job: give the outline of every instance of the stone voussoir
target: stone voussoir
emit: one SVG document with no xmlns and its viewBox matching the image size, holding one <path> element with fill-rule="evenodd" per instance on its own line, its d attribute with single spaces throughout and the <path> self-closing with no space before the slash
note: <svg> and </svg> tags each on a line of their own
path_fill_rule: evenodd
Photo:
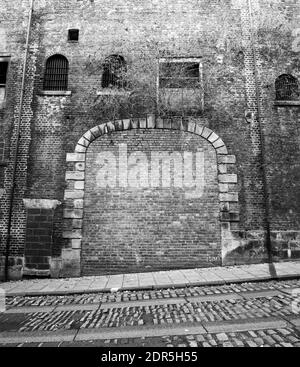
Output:
<svg viewBox="0 0 300 367">
<path fill-rule="evenodd" d="M 214 132 L 208 137 L 208 141 L 212 143 L 212 144 L 218 140 L 219 138 L 219 136 L 215 133 Z"/>
<path fill-rule="evenodd" d="M 147 128 L 150 129 L 154 129 L 156 126 L 156 120 L 155 115 L 147 115 Z"/>
<path fill-rule="evenodd" d="M 77 144 L 76 149 L 75 147 L 75 152 L 78 153 L 86 153 L 87 147 Z"/>
</svg>

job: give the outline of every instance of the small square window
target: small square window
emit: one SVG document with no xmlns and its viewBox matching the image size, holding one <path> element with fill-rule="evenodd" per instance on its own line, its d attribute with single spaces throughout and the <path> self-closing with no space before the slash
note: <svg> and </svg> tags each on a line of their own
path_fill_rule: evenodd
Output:
<svg viewBox="0 0 300 367">
<path fill-rule="evenodd" d="M 79 30 L 77 29 L 70 29 L 68 32 L 68 41 L 74 42 L 78 42 L 79 40 Z"/>
</svg>

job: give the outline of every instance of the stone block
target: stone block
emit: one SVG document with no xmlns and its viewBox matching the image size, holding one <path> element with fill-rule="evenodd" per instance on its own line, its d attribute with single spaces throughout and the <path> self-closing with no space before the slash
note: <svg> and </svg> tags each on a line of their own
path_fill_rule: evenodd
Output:
<svg viewBox="0 0 300 367">
<path fill-rule="evenodd" d="M 73 200 L 74 208 L 77 209 L 83 209 L 84 205 L 84 200 L 82 199 L 75 199 L 77 200 Z"/>
<path fill-rule="evenodd" d="M 78 171 L 85 171 L 85 163 L 83 162 L 78 162 L 80 163 L 76 163 L 75 166 L 75 170 Z"/>
<path fill-rule="evenodd" d="M 219 155 L 218 158 L 218 163 L 223 164 L 235 164 L 236 162 L 236 156 L 232 155 Z"/>
<path fill-rule="evenodd" d="M 182 118 L 180 117 L 174 117 L 173 119 L 172 117 L 171 124 L 172 126 L 170 127 L 174 130 L 180 130 L 181 125 L 182 121 Z"/>
<path fill-rule="evenodd" d="M 103 124 L 98 125 L 98 127 L 102 135 L 106 134 L 107 132 L 107 127 L 105 123 Z"/>
<path fill-rule="evenodd" d="M 85 173 L 80 171 L 67 171 L 65 177 L 66 180 L 83 181 L 85 178 Z"/>
<path fill-rule="evenodd" d="M 64 212 L 64 218 L 69 219 L 67 218 L 74 219 L 82 219 L 83 217 L 83 210 L 79 209 L 69 210 L 70 209 L 65 209 Z"/>
<path fill-rule="evenodd" d="M 134 118 L 132 119 L 131 120 L 131 128 L 134 129 L 139 129 L 139 120 L 138 118 Z"/>
<path fill-rule="evenodd" d="M 84 190 L 85 182 L 86 181 L 75 181 L 74 188 L 76 190 Z"/>
<path fill-rule="evenodd" d="M 216 140 L 213 144 L 214 148 L 216 149 L 224 146 L 225 145 L 222 139 L 220 139 L 220 138 Z"/>
<path fill-rule="evenodd" d="M 79 153 L 67 153 L 66 160 L 68 162 L 84 162 L 85 160 L 85 154 Z"/>
<path fill-rule="evenodd" d="M 78 144 L 75 149 L 75 152 L 78 153 L 86 153 L 87 148 L 84 146 Z"/>
<path fill-rule="evenodd" d="M 227 174 L 227 165 L 225 164 L 218 164 L 218 172 L 221 174 Z"/>
<path fill-rule="evenodd" d="M 114 124 L 115 124 L 115 130 L 118 131 L 123 131 L 123 121 L 121 120 L 116 120 Z"/>
<path fill-rule="evenodd" d="M 102 134 L 98 126 L 95 127 L 91 129 L 90 130 L 90 131 L 95 138 L 97 138 L 101 136 Z"/>
<path fill-rule="evenodd" d="M 87 148 L 90 144 L 90 141 L 85 139 L 83 136 L 78 142 L 78 144 Z"/>
<path fill-rule="evenodd" d="M 116 131 L 115 124 L 113 122 L 109 122 L 106 124 L 107 132 L 110 133 L 111 133 Z"/>
<path fill-rule="evenodd" d="M 202 130 L 201 136 L 206 139 L 208 139 L 208 137 L 214 132 L 206 127 L 204 127 L 203 132 Z"/>
<path fill-rule="evenodd" d="M 139 125 L 141 129 L 146 129 L 147 127 L 147 119 L 145 118 L 140 118 L 139 121 Z"/>
<path fill-rule="evenodd" d="M 239 201 L 239 195 L 236 193 L 224 193 L 220 194 L 220 201 L 229 202 L 229 203 L 231 202 L 235 203 Z"/>
<path fill-rule="evenodd" d="M 220 183 L 224 183 L 235 184 L 237 183 L 237 175 L 235 174 L 219 174 L 218 177 Z"/>
<path fill-rule="evenodd" d="M 159 129 L 164 129 L 164 121 L 163 119 L 158 117 L 156 120 L 156 128 Z"/>
<path fill-rule="evenodd" d="M 193 122 L 189 122 L 188 125 L 188 132 L 193 133 L 195 132 L 196 124 Z"/>
<path fill-rule="evenodd" d="M 65 198 L 65 200 L 70 199 L 83 199 L 84 195 L 84 191 L 82 190 L 76 190 L 68 191 L 70 190 L 65 190 L 64 200 Z"/>
<path fill-rule="evenodd" d="M 128 130 L 131 129 L 131 121 L 130 119 L 126 119 L 122 121 L 123 123 L 123 128 L 124 130 Z"/>
<path fill-rule="evenodd" d="M 221 147 L 216 149 L 217 150 L 217 154 L 220 155 L 227 155 L 228 153 L 227 148 L 224 146 Z"/>
<path fill-rule="evenodd" d="M 200 136 L 202 136 L 202 134 L 204 127 L 199 125 L 196 125 L 195 133 Z"/>
<path fill-rule="evenodd" d="M 82 229 L 83 227 L 83 220 L 79 219 L 73 219 L 72 224 L 73 229 Z"/>
<path fill-rule="evenodd" d="M 65 231 L 64 231 L 62 236 L 63 236 L 64 239 L 81 239 L 82 237 L 82 231 L 79 229 L 73 229 L 75 230 Z"/>
<path fill-rule="evenodd" d="M 147 115 L 147 127 L 150 129 L 154 129 L 156 126 L 156 120 L 155 115 Z"/>
<path fill-rule="evenodd" d="M 219 184 L 219 189 L 221 193 L 227 193 L 229 191 L 229 187 L 228 184 Z"/>
<path fill-rule="evenodd" d="M 219 136 L 215 133 L 214 132 L 209 136 L 208 141 L 210 141 L 212 143 L 216 142 L 219 138 Z"/>
<path fill-rule="evenodd" d="M 88 145 L 95 139 L 93 134 L 92 134 L 90 130 L 88 130 L 83 136 L 89 143 Z"/>
<path fill-rule="evenodd" d="M 81 249 L 82 240 L 80 239 L 72 239 L 71 244 L 72 242 L 72 249 L 79 250 L 77 249 Z"/>
</svg>

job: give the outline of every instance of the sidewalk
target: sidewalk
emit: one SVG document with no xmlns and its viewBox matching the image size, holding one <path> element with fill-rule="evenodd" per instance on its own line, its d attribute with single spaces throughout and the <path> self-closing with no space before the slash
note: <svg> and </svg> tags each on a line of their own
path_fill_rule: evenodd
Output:
<svg viewBox="0 0 300 367">
<path fill-rule="evenodd" d="M 101 292 L 111 292 L 129 290 L 136 290 L 174 288 L 190 286 L 217 285 L 236 283 L 250 282 L 292 278 L 300 277 L 300 261 L 295 261 L 281 263 L 267 264 L 245 265 L 232 267 L 221 267 L 200 269 L 168 271 L 148 273 L 85 277 L 68 279 L 41 279 L 27 280 L 15 282 L 0 283 L 0 288 L 5 290 L 7 296 L 25 296 L 56 295 L 77 294 Z"/>
</svg>

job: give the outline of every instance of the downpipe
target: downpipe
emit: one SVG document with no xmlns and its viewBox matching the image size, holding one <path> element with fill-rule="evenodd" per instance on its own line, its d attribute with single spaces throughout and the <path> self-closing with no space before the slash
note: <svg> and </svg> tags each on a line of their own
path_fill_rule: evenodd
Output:
<svg viewBox="0 0 300 367">
<path fill-rule="evenodd" d="M 265 141 L 261 119 L 260 93 L 259 86 L 259 82 L 257 62 L 257 55 L 256 51 L 254 35 L 253 31 L 254 27 L 253 22 L 253 12 L 252 1 L 248 0 L 248 4 L 250 24 L 250 29 L 251 45 L 253 56 L 254 69 L 255 83 L 256 99 L 257 111 L 257 118 L 259 129 L 261 145 L 261 161 L 262 167 L 263 181 L 265 204 L 265 215 L 266 237 L 266 246 L 268 254 L 268 259 L 269 263 L 273 262 L 272 248 L 271 239 L 270 218 L 269 195 L 266 168 L 266 161 L 265 156 L 266 150 L 265 145 Z"/>
<path fill-rule="evenodd" d="M 26 71 L 27 67 L 27 62 L 29 50 L 29 45 L 31 29 L 32 19 L 34 4 L 34 0 L 31 0 L 28 21 L 27 33 L 26 40 L 25 51 L 25 55 L 23 67 L 22 78 L 21 90 L 17 124 L 16 129 L 16 143 L 13 158 L 13 162 L 12 183 L 9 198 L 9 204 L 8 221 L 6 242 L 5 257 L 5 281 L 9 281 L 9 260 L 11 237 L 12 216 L 13 212 L 13 203 L 15 194 L 17 165 L 20 137 L 20 130 L 22 118 L 23 106 L 25 90 Z"/>
</svg>

